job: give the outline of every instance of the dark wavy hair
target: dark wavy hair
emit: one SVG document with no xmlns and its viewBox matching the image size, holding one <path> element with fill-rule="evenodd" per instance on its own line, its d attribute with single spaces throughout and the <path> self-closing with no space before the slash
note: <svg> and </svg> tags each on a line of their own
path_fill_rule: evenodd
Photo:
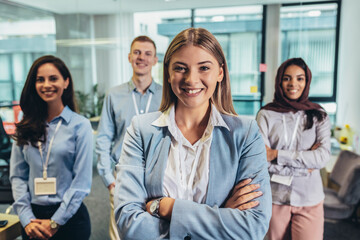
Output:
<svg viewBox="0 0 360 240">
<path fill-rule="evenodd" d="M 47 63 L 51 63 L 58 69 L 64 80 L 69 79 L 69 86 L 63 91 L 62 100 L 64 106 L 68 106 L 72 110 L 76 112 L 77 108 L 75 103 L 74 96 L 73 81 L 69 70 L 65 64 L 61 59 L 51 55 L 46 55 L 35 60 L 30 69 L 24 86 L 21 95 L 20 102 L 20 106 L 23 112 L 23 118 L 20 122 L 16 124 L 16 131 L 13 137 L 19 146 L 26 145 L 30 143 L 35 146 L 38 141 L 46 142 L 46 119 L 48 115 L 47 103 L 41 99 L 36 91 L 35 84 L 39 67 Z"/>
</svg>

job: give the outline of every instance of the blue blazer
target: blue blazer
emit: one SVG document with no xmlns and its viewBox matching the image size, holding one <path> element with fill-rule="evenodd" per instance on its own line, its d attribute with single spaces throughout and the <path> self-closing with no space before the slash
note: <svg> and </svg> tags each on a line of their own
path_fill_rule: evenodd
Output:
<svg viewBox="0 0 360 240">
<path fill-rule="evenodd" d="M 171 136 L 167 127 L 158 127 L 150 124 L 161 115 L 160 111 L 134 117 L 124 139 L 123 148 L 118 165 L 116 166 L 117 174 L 114 200 L 115 206 L 115 218 L 117 222 L 121 239 L 161 239 L 165 238 L 176 239 L 235 239 L 262 240 L 267 232 L 271 214 L 272 205 L 270 184 L 268 172 L 265 146 L 255 121 L 221 114 L 229 129 L 222 127 L 215 127 L 213 131 L 213 137 L 210 149 L 210 162 L 208 192 L 205 205 L 186 200 L 176 199 L 173 209 L 171 221 L 157 218 L 146 212 L 146 202 L 150 199 L 163 196 L 163 179 L 168 157 L 171 141 Z M 240 181 L 248 178 L 253 179 L 252 183 L 259 183 L 263 195 L 257 199 L 260 203 L 257 207 L 244 211 L 223 207 L 234 186 Z"/>
</svg>

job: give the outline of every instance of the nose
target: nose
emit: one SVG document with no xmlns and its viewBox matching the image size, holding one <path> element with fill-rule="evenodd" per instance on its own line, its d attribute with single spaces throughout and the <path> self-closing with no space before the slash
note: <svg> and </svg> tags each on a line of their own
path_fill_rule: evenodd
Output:
<svg viewBox="0 0 360 240">
<path fill-rule="evenodd" d="M 139 59 L 144 59 L 145 57 L 145 53 L 143 53 L 141 52 L 138 56 Z"/>
<path fill-rule="evenodd" d="M 296 82 L 296 79 L 295 78 L 291 78 L 291 80 L 287 83 L 291 86 L 295 86 Z"/>
<path fill-rule="evenodd" d="M 47 88 L 45 87 L 50 87 L 51 85 L 50 86 L 50 81 L 47 79 L 45 79 L 43 85 L 43 87 Z"/>
<path fill-rule="evenodd" d="M 190 85 L 194 84 L 199 81 L 199 76 L 198 72 L 193 70 L 193 71 L 191 70 L 190 69 L 185 77 L 185 83 L 189 84 Z"/>
</svg>

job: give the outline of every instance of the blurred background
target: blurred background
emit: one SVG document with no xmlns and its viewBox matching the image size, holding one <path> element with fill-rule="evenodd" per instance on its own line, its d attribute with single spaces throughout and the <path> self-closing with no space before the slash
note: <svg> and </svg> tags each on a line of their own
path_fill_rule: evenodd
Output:
<svg viewBox="0 0 360 240">
<path fill-rule="evenodd" d="M 353 142 L 348 149 L 360 153 L 359 133 L 360 129 L 360 110 L 357 104 L 360 102 L 360 77 L 358 64 L 360 52 L 360 29 L 358 25 L 360 21 L 360 0 L 310 1 L 298 0 L 142 0 L 0 0 L 0 116 L 7 134 L 12 135 L 16 129 L 14 123 L 21 119 L 22 113 L 18 104 L 27 73 L 33 61 L 42 55 L 51 54 L 63 59 L 72 72 L 80 113 L 93 120 L 96 135 L 96 123 L 100 113 L 104 94 L 113 86 L 129 81 L 132 74 L 132 70 L 127 57 L 132 39 L 139 35 L 148 35 L 156 42 L 159 62 L 153 69 L 154 80 L 162 84 L 163 57 L 168 46 L 173 37 L 182 30 L 191 27 L 203 27 L 213 33 L 221 44 L 228 62 L 231 81 L 231 87 L 235 108 L 238 114 L 254 119 L 260 107 L 273 100 L 275 74 L 278 67 L 284 60 L 293 57 L 302 57 L 308 64 L 313 74 L 310 96 L 311 100 L 320 103 L 329 113 L 333 126 L 333 133 L 339 132 L 347 123 L 351 128 Z M 107 191 L 94 169 L 93 187 L 92 192 L 85 201 L 90 210 L 93 227 L 92 239 L 107 239 L 108 204 Z M 325 239 L 360 239 L 360 229 L 351 223 L 327 221 L 325 225 Z M 0 203 L 0 212 L 4 212 L 9 205 Z M 0 159 L 0 167 L 7 164 Z M 332 167 L 325 174 L 330 174 Z"/>
</svg>

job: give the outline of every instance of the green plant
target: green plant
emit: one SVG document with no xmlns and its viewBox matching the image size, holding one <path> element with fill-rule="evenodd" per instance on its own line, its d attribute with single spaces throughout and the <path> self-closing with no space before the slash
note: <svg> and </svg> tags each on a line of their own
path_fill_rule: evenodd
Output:
<svg viewBox="0 0 360 240">
<path fill-rule="evenodd" d="M 97 90 L 98 85 L 96 84 L 95 84 L 92 89 L 92 93 L 84 93 L 80 91 L 75 91 L 75 94 L 78 107 L 79 113 L 88 118 L 93 118 L 91 117 L 99 116 L 101 113 L 103 103 L 105 95 L 103 94 L 99 94 Z"/>
</svg>

